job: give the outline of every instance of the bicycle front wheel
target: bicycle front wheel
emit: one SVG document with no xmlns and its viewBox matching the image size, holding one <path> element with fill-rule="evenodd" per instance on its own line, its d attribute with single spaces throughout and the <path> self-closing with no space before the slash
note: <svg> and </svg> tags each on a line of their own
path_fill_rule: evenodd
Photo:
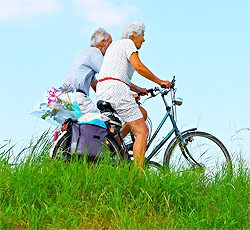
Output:
<svg viewBox="0 0 250 230">
<path fill-rule="evenodd" d="M 145 168 L 152 173 L 158 174 L 158 175 L 162 173 L 163 167 L 162 165 L 156 162 L 152 161 L 147 161 L 149 162 L 145 162 Z"/>
<path fill-rule="evenodd" d="M 169 168 L 174 171 L 179 171 L 190 168 L 203 168 L 205 171 L 205 173 L 215 173 L 222 170 L 225 166 L 231 166 L 231 159 L 229 154 L 226 148 L 221 141 L 212 135 L 208 133 L 197 131 L 192 131 L 194 132 L 189 132 L 183 135 L 184 143 L 178 138 L 168 147 L 165 153 L 163 163 L 164 166 Z M 189 152 L 190 156 L 188 155 L 187 151 Z"/>
</svg>

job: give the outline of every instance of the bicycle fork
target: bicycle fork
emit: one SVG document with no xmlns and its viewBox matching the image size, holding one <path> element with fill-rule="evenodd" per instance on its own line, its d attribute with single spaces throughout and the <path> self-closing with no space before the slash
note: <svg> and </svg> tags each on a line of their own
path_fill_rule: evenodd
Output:
<svg viewBox="0 0 250 230">
<path fill-rule="evenodd" d="M 193 168 L 202 167 L 202 165 L 195 160 L 190 153 L 187 147 L 187 144 L 183 137 L 181 133 L 180 132 L 175 134 L 177 135 L 175 136 L 178 136 L 177 140 L 180 139 L 179 146 L 183 155 L 187 161 L 191 164 Z M 187 140 L 187 142 L 193 141 L 191 140 Z"/>
<path fill-rule="evenodd" d="M 185 133 L 181 133 L 178 129 L 177 125 L 173 116 L 170 113 L 170 117 L 173 127 L 174 127 L 173 130 L 175 131 L 176 139 L 177 143 L 179 138 L 180 142 L 179 140 L 179 146 L 181 150 L 182 154 L 187 161 L 192 165 L 192 167 L 196 168 L 196 166 L 202 167 L 202 165 L 197 162 L 192 156 L 187 147 L 188 142 L 193 140 L 187 140 L 187 143 L 185 139 L 184 141 L 183 134 L 189 132 L 187 131 L 183 132 Z M 193 131 L 197 129 L 193 129 L 189 131 Z"/>
</svg>

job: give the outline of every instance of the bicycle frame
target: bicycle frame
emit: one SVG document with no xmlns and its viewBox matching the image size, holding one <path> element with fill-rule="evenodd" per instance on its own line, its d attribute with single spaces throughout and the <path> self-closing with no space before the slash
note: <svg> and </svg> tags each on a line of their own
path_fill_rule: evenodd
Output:
<svg viewBox="0 0 250 230">
<path fill-rule="evenodd" d="M 167 111 L 165 115 L 160 123 L 152 136 L 148 141 L 146 148 L 146 153 L 149 148 L 163 126 L 166 121 L 169 117 L 173 127 L 172 129 L 163 139 L 152 151 L 145 159 L 145 163 L 149 162 L 157 153 L 171 137 L 175 132 L 175 137 L 171 142 L 177 139 L 178 138 L 180 138 L 181 142 L 180 141 L 180 146 L 183 156 L 193 165 L 199 165 L 199 163 L 195 161 L 189 152 L 186 146 L 186 144 L 184 140 L 182 135 L 188 132 L 197 130 L 197 128 L 190 129 L 182 132 L 180 132 L 175 121 L 173 113 L 173 107 L 175 106 L 173 102 L 171 107 L 169 106 L 168 105 L 165 99 L 165 95 L 166 95 L 171 91 L 175 89 L 171 89 L 168 91 L 163 92 L 161 89 L 158 89 L 160 92 Z"/>
<path fill-rule="evenodd" d="M 165 115 L 160 123 L 152 136 L 148 142 L 146 147 L 146 151 L 147 151 L 158 134 L 168 117 L 170 117 L 171 123 L 172 121 L 173 128 L 164 138 L 153 150 L 149 155 L 149 156 L 145 158 L 145 163 L 146 163 L 151 160 L 162 147 L 169 139 L 172 135 L 174 133 L 176 133 L 176 135 L 179 131 L 175 121 L 172 115 L 171 114 L 171 108 L 168 108 L 168 109 Z"/>
<path fill-rule="evenodd" d="M 172 130 L 166 135 L 163 139 L 152 151 L 145 159 L 145 163 L 146 163 L 151 160 L 164 145 L 171 137 L 173 134 L 173 133 L 177 134 L 173 140 L 177 139 L 176 138 L 180 138 L 184 148 L 185 148 L 185 144 L 186 145 L 182 136 L 184 133 L 197 130 L 197 128 L 193 128 L 188 130 L 183 131 L 185 132 L 180 132 L 178 128 L 174 118 L 172 114 L 171 113 L 171 108 L 168 108 L 166 113 L 159 125 L 150 139 L 147 144 L 146 151 L 148 150 L 154 140 L 164 124 L 168 117 L 169 117 L 173 126 Z M 190 161 L 184 150 L 182 150 L 182 152 L 185 158 Z M 192 155 L 188 154 L 191 159 L 198 164 L 191 156 Z M 186 151 L 188 152 L 187 148 Z"/>
</svg>

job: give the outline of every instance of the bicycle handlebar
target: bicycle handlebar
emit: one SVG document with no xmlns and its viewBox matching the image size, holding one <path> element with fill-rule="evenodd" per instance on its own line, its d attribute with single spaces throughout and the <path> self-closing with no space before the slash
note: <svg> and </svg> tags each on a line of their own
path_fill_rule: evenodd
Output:
<svg viewBox="0 0 250 230">
<path fill-rule="evenodd" d="M 171 84 L 172 84 L 170 88 L 174 89 L 175 83 L 176 79 L 175 81 L 175 76 L 173 76 L 173 78 L 171 82 Z"/>
<path fill-rule="evenodd" d="M 154 88 L 148 89 L 147 88 L 147 92 L 151 94 L 151 97 L 155 97 L 156 95 L 155 96 L 154 92 L 159 91 L 161 90 L 157 87 L 156 87 L 153 89 Z M 171 85 L 170 89 L 174 89 L 175 85 L 175 76 L 173 76 L 173 78 L 171 82 L 172 85 Z M 162 90 L 163 89 L 166 89 L 166 86 L 165 85 L 161 85 Z M 143 96 L 146 94 L 142 93 L 138 93 L 139 96 Z M 164 94 L 169 92 L 167 91 L 165 91 Z"/>
</svg>

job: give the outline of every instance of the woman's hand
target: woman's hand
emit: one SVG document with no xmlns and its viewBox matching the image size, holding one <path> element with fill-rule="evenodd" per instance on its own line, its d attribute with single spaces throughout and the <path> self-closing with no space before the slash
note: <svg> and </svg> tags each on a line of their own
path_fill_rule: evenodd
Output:
<svg viewBox="0 0 250 230">
<path fill-rule="evenodd" d="M 142 95 L 148 95 L 147 89 L 145 88 L 143 88 L 139 87 L 136 91 L 137 95 L 139 93 Z"/>
<path fill-rule="evenodd" d="M 161 81 L 160 85 L 164 85 L 167 87 L 165 88 L 170 88 L 172 85 L 170 81 L 163 81 L 165 80 Z"/>
</svg>

